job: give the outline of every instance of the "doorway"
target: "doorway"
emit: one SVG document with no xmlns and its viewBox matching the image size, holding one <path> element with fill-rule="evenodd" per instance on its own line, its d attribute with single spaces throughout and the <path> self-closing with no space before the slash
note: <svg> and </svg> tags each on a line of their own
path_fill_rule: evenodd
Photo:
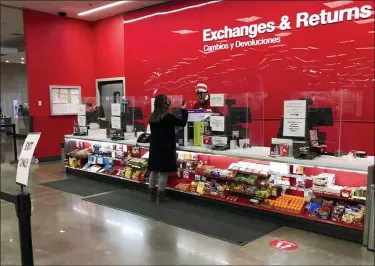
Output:
<svg viewBox="0 0 375 266">
<path fill-rule="evenodd" d="M 101 115 L 101 119 L 103 122 L 110 123 L 111 115 L 111 103 L 120 103 L 121 99 L 125 96 L 125 77 L 118 77 L 116 78 L 96 79 L 96 101 L 98 106 L 101 106 L 102 113 Z"/>
</svg>

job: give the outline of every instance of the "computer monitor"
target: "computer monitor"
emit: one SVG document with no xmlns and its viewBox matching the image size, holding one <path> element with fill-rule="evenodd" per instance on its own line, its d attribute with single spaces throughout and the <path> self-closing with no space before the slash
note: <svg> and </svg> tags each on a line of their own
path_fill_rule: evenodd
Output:
<svg viewBox="0 0 375 266">
<path fill-rule="evenodd" d="M 325 126 L 333 126 L 333 119 L 332 108 L 308 108 L 307 122 L 310 127 Z"/>
<path fill-rule="evenodd" d="M 131 117 L 133 117 L 134 120 L 141 120 L 143 119 L 143 115 L 141 107 L 128 107 L 128 110 Z"/>
<path fill-rule="evenodd" d="M 228 123 L 232 124 L 243 123 L 252 123 L 251 111 L 249 107 L 228 107 Z"/>
</svg>

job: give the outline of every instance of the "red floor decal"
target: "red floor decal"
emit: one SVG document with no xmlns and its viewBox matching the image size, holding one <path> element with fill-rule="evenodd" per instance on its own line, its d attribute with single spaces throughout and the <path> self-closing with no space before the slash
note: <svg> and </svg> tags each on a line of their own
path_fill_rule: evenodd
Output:
<svg viewBox="0 0 375 266">
<path fill-rule="evenodd" d="M 269 243 L 270 246 L 276 249 L 285 250 L 294 250 L 298 248 L 298 244 L 292 241 L 282 240 L 274 240 Z"/>
</svg>

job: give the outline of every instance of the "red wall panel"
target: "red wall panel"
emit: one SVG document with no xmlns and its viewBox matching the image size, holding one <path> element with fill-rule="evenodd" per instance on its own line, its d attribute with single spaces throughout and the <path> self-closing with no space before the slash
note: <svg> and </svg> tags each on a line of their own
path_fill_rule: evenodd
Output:
<svg viewBox="0 0 375 266">
<path fill-rule="evenodd" d="M 95 47 L 95 72 L 96 78 L 102 78 L 121 77 L 125 76 L 124 55 L 124 41 L 123 20 L 123 16 L 121 15 L 98 21 L 94 23 L 95 39 L 94 45 Z"/>
<path fill-rule="evenodd" d="M 217 3 L 148 18 L 124 24 L 124 44 L 127 85 L 127 95 L 139 96 L 144 95 L 151 96 L 157 93 L 166 93 L 170 95 L 182 95 L 190 103 L 195 100 L 195 85 L 199 82 L 207 83 L 210 93 L 248 94 L 247 98 L 252 109 L 253 117 L 266 119 L 263 126 L 252 124 L 254 141 L 269 145 L 271 137 L 276 135 L 279 123 L 276 119 L 283 115 L 283 100 L 304 97 L 313 97 L 315 107 L 332 107 L 335 123 L 333 127 L 321 129 L 326 132 L 330 150 L 334 151 L 339 148 L 346 152 L 352 149 L 365 150 L 370 154 L 374 154 L 374 37 L 373 11 L 367 23 L 356 23 L 359 21 L 346 21 L 338 23 L 297 29 L 295 23 L 296 14 L 300 12 L 319 14 L 323 9 L 329 12 L 368 5 L 374 10 L 374 4 L 369 1 L 356 1 L 340 7 L 330 7 L 325 5 L 326 1 L 223 1 Z M 227 44 L 250 40 L 248 36 L 219 41 L 203 42 L 203 29 L 221 30 L 226 26 L 230 28 L 273 21 L 278 25 L 283 15 L 287 15 L 292 23 L 291 31 L 282 31 L 278 28 L 273 32 L 260 35 L 255 39 L 281 37 L 281 43 L 220 50 L 209 53 L 204 51 L 205 45 Z M 183 6 L 190 6 L 197 3 L 182 2 L 170 3 L 123 15 L 125 21 L 146 15 L 179 9 Z"/>
<path fill-rule="evenodd" d="M 25 41 L 27 62 L 28 80 L 30 115 L 33 116 L 33 126 L 35 132 L 42 132 L 40 140 L 35 152 L 36 157 L 42 157 L 55 156 L 60 154 L 59 144 L 65 134 L 70 134 L 72 131 L 74 116 L 50 116 L 49 85 L 79 85 L 82 89 L 82 96 L 95 96 L 94 49 L 93 44 L 95 40 L 92 26 L 90 23 L 78 20 L 60 17 L 40 12 L 28 10 L 23 10 L 24 21 Z M 42 106 L 38 106 L 38 101 L 42 101 Z"/>
</svg>

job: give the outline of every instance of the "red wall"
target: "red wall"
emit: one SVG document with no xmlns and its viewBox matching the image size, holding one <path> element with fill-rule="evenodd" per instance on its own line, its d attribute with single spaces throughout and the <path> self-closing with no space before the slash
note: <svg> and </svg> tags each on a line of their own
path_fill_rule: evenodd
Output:
<svg viewBox="0 0 375 266">
<path fill-rule="evenodd" d="M 366 151 L 374 155 L 374 22 L 361 24 L 350 21 L 327 25 L 296 29 L 293 24 L 297 13 L 304 12 L 319 14 L 321 10 L 331 11 L 370 4 L 374 10 L 373 2 L 358 1 L 338 8 L 329 8 L 319 1 L 295 1 L 291 2 L 279 1 L 225 1 L 201 7 L 149 18 L 124 24 L 125 54 L 127 86 L 127 95 L 139 96 L 144 95 L 150 96 L 156 93 L 166 93 L 170 95 L 181 95 L 191 103 L 195 100 L 195 86 L 197 82 L 203 82 L 207 84 L 211 93 L 228 93 L 241 99 L 243 103 L 248 102 L 252 110 L 253 118 L 258 119 L 250 125 L 251 139 L 256 143 L 268 145 L 277 132 L 279 124 L 278 119 L 283 115 L 283 101 L 287 99 L 297 99 L 301 97 L 313 97 L 315 107 L 333 107 L 335 126 L 321 129 L 327 133 L 327 141 L 331 151 L 341 148 L 345 152 L 353 149 Z M 238 40 L 247 41 L 250 37 L 234 38 L 228 41 L 203 43 L 203 29 L 221 30 L 224 26 L 233 27 L 273 21 L 277 24 L 283 15 L 288 15 L 292 24 L 292 30 L 283 32 L 277 28 L 275 32 L 259 35 L 256 39 L 277 37 L 278 33 L 292 33 L 287 36 L 282 36 L 279 44 L 239 48 L 232 50 L 221 50 L 211 53 L 202 53 L 204 45 L 227 44 Z M 174 2 L 123 15 L 126 20 L 163 11 L 172 10 L 195 3 L 189 2 Z M 239 18 L 260 17 L 256 21 L 249 23 L 238 21 Z M 179 34 L 172 31 L 191 30 L 192 34 Z M 369 46 L 369 49 L 356 49 Z M 244 93 L 249 93 L 245 98 Z"/>
<path fill-rule="evenodd" d="M 55 156 L 60 154 L 59 143 L 62 141 L 65 134 L 71 134 L 75 116 L 50 116 L 49 89 L 49 85 L 80 85 L 82 90 L 82 96 L 91 96 L 95 95 L 94 66 L 94 50 L 93 48 L 94 36 L 91 24 L 78 20 L 60 17 L 40 12 L 28 10 L 24 10 L 24 24 L 27 64 L 30 114 L 33 118 L 33 128 L 35 132 L 42 132 L 40 140 L 35 153 L 36 157 L 42 157 Z M 42 106 L 38 106 L 38 101 L 42 101 Z"/>
<path fill-rule="evenodd" d="M 63 136 L 72 132 L 73 122 L 76 118 L 75 116 L 50 116 L 49 93 L 49 85 L 79 85 L 82 89 L 82 97 L 95 97 L 95 78 L 124 77 L 124 45 L 123 16 L 117 16 L 93 23 L 69 18 L 64 18 L 36 11 L 24 10 L 24 18 L 25 40 L 27 63 L 30 112 L 33 117 L 33 123 L 34 131 L 42 133 L 35 155 L 41 157 L 55 156 L 60 154 L 59 143 L 63 140 Z M 38 101 L 42 101 L 42 107 L 37 105 Z"/>
<path fill-rule="evenodd" d="M 124 44 L 123 17 L 123 15 L 117 16 L 102 20 L 94 23 L 95 43 L 94 41 L 95 53 L 95 74 L 96 78 L 125 77 Z"/>
</svg>

